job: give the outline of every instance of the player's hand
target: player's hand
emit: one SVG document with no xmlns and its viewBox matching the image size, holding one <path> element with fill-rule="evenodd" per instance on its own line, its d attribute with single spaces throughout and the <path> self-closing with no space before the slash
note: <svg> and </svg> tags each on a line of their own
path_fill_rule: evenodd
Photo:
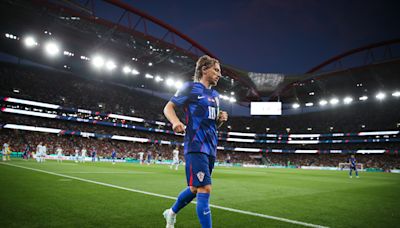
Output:
<svg viewBox="0 0 400 228">
<path fill-rule="evenodd" d="M 178 121 L 178 122 L 173 124 L 172 128 L 175 133 L 185 133 L 185 129 L 186 127 L 182 122 Z"/>
<path fill-rule="evenodd" d="M 228 113 L 225 111 L 220 111 L 218 115 L 218 121 L 221 122 L 226 122 L 228 119 Z"/>
</svg>

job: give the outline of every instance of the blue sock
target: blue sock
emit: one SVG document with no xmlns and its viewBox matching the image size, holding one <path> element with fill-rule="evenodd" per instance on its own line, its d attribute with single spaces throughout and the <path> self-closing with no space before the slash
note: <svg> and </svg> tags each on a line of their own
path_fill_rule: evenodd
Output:
<svg viewBox="0 0 400 228">
<path fill-rule="evenodd" d="M 349 176 L 352 176 L 352 169 L 350 169 Z"/>
<path fill-rule="evenodd" d="M 196 194 L 195 194 L 191 192 L 189 187 L 185 189 L 179 194 L 179 195 L 177 200 L 174 205 L 173 204 L 172 211 L 175 213 L 177 213 L 188 204 L 196 197 Z"/>
<path fill-rule="evenodd" d="M 197 207 L 196 209 L 199 220 L 202 227 L 203 228 L 211 228 L 212 226 L 211 211 L 209 207 L 209 202 L 210 194 L 208 193 L 198 193 L 197 196 Z"/>
</svg>

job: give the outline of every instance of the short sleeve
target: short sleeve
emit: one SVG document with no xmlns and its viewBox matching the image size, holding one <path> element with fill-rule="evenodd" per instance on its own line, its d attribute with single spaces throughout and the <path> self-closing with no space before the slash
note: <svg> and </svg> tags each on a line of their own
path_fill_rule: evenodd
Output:
<svg viewBox="0 0 400 228">
<path fill-rule="evenodd" d="M 190 94 L 192 90 L 193 86 L 193 83 L 191 82 L 186 82 L 175 94 L 175 95 L 169 100 L 175 104 L 175 105 L 180 106 L 184 105 L 186 101 L 190 98 Z"/>
</svg>

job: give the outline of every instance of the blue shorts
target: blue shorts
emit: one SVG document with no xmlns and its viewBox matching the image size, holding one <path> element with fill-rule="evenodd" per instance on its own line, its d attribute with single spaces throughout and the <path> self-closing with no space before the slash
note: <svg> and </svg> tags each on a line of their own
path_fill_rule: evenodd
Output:
<svg viewBox="0 0 400 228">
<path fill-rule="evenodd" d="M 204 153 L 188 153 L 183 157 L 185 157 L 186 165 L 185 170 L 186 168 L 186 175 L 188 187 L 189 186 L 197 187 L 209 185 L 212 183 L 211 178 L 212 171 L 214 167 L 215 157 L 208 155 Z"/>
</svg>

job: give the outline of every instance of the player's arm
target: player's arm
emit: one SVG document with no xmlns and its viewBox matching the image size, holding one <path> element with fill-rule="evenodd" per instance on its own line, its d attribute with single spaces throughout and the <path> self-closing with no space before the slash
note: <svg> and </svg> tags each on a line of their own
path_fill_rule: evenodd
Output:
<svg viewBox="0 0 400 228">
<path fill-rule="evenodd" d="M 226 122 L 228 119 L 228 113 L 225 111 L 220 111 L 218 115 L 217 124 L 217 126 L 218 128 L 222 126 L 224 122 Z"/>
<path fill-rule="evenodd" d="M 184 133 L 185 131 L 185 126 L 179 119 L 175 111 L 176 107 L 176 106 L 173 102 L 169 101 L 164 108 L 163 112 L 166 117 L 170 122 L 173 126 L 172 127 L 173 131 L 177 133 Z"/>
</svg>

